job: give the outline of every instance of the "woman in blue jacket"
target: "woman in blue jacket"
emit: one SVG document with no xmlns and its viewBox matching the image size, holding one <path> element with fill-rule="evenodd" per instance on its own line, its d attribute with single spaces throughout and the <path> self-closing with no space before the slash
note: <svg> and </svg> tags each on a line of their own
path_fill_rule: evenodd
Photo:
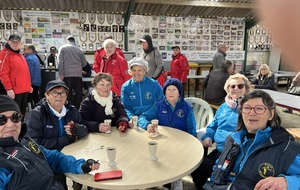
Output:
<svg viewBox="0 0 300 190">
<path fill-rule="evenodd" d="M 201 138 L 202 142 L 205 152 L 203 160 L 199 167 L 191 174 L 194 182 L 198 190 L 201 189 L 213 171 L 212 167 L 213 167 L 216 161 L 223 150 L 226 138 L 229 135 L 235 130 L 237 126 L 238 110 L 238 106 L 244 94 L 250 90 L 250 83 L 247 78 L 243 75 L 239 74 L 235 74 L 230 76 L 227 80 L 224 86 L 224 90 L 227 92 L 227 96 L 225 97 L 225 101 L 218 109 L 212 121 L 206 128 L 206 132 Z M 208 147 L 212 147 L 214 142 L 216 143 L 216 148 L 206 156 Z"/>
<path fill-rule="evenodd" d="M 142 58 L 138 58 L 136 57 L 128 62 L 129 74 L 133 77 L 122 85 L 121 96 L 121 100 L 125 108 L 128 118 L 130 119 L 134 116 L 139 116 L 148 110 L 154 105 L 157 100 L 161 100 L 163 98 L 163 94 L 161 86 L 159 85 L 157 81 L 146 76 L 148 69 L 148 63 Z M 132 123 L 130 120 L 130 126 Z"/>
<path fill-rule="evenodd" d="M 228 137 L 223 151 L 214 168 L 214 171 L 211 177 L 211 181 L 204 186 L 205 190 L 217 189 L 224 190 L 222 189 L 257 190 L 273 189 L 284 190 L 295 190 L 300 188 L 300 145 L 294 139 L 284 128 L 280 127 L 281 120 L 277 112 L 274 100 L 266 92 L 259 90 L 255 90 L 246 94 L 242 100 L 239 108 L 238 125 L 237 131 L 233 133 Z"/>
</svg>

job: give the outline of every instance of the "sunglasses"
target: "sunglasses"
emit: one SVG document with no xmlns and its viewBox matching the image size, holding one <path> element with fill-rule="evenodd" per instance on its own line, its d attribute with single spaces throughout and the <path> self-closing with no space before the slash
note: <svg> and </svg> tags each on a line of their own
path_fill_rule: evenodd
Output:
<svg viewBox="0 0 300 190">
<path fill-rule="evenodd" d="M 243 89 L 245 86 L 245 84 L 239 84 L 237 85 L 229 85 L 229 88 L 234 89 L 237 87 L 239 89 Z"/>
<path fill-rule="evenodd" d="M 5 125 L 7 122 L 9 118 L 12 122 L 17 123 L 21 121 L 23 116 L 21 113 L 17 112 L 13 113 L 11 116 L 7 116 L 0 114 L 0 125 Z"/>
</svg>

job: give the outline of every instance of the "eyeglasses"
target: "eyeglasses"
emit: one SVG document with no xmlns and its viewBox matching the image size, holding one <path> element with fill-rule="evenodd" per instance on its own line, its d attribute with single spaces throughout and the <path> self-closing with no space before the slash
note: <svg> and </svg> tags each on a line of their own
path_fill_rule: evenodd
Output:
<svg viewBox="0 0 300 190">
<path fill-rule="evenodd" d="M 229 85 L 229 88 L 234 89 L 237 87 L 239 88 L 237 89 L 243 89 L 245 86 L 245 84 L 240 84 L 236 85 Z"/>
<path fill-rule="evenodd" d="M 248 105 L 243 105 L 242 109 L 242 113 L 247 114 L 249 114 L 253 108 L 254 112 L 258 115 L 261 115 L 265 113 L 267 109 L 266 107 L 262 105 L 258 105 L 254 107 L 252 107 Z"/>
<path fill-rule="evenodd" d="M 63 91 L 63 92 L 52 91 L 50 94 L 54 97 L 57 97 L 59 95 L 62 97 L 66 97 L 67 95 L 67 93 Z"/>
<path fill-rule="evenodd" d="M 16 123 L 20 122 L 23 116 L 21 113 L 17 112 L 13 113 L 11 116 L 7 116 L 0 114 L 0 125 L 5 125 L 7 122 L 9 118 L 12 122 Z"/>
</svg>

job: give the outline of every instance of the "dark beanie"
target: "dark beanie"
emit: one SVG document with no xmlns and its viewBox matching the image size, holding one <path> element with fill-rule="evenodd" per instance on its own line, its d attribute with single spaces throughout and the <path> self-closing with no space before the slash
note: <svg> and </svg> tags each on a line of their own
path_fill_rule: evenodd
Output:
<svg viewBox="0 0 300 190">
<path fill-rule="evenodd" d="M 0 113 L 8 111 L 15 111 L 20 112 L 20 110 L 18 104 L 12 99 L 8 96 L 6 95 L 0 95 Z"/>
<path fill-rule="evenodd" d="M 166 93 L 166 89 L 169 85 L 173 85 L 177 87 L 177 88 L 179 92 L 181 98 L 182 96 L 182 83 L 177 79 L 175 78 L 171 78 L 167 80 L 164 84 L 163 90 L 164 96 Z"/>
</svg>

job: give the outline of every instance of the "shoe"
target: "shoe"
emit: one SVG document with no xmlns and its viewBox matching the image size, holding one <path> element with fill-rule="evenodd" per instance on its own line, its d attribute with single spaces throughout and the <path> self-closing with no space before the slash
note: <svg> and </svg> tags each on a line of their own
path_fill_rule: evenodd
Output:
<svg viewBox="0 0 300 190">
<path fill-rule="evenodd" d="M 286 108 L 282 110 L 282 111 L 286 113 L 290 113 L 290 114 L 294 112 L 290 109 Z"/>
<path fill-rule="evenodd" d="M 173 187 L 173 190 L 183 190 L 183 188 L 182 179 L 178 179 L 180 180 L 175 181 L 172 183 Z"/>
<path fill-rule="evenodd" d="M 73 186 L 72 186 L 74 190 L 81 190 L 83 185 L 74 181 L 73 182 Z"/>
</svg>

